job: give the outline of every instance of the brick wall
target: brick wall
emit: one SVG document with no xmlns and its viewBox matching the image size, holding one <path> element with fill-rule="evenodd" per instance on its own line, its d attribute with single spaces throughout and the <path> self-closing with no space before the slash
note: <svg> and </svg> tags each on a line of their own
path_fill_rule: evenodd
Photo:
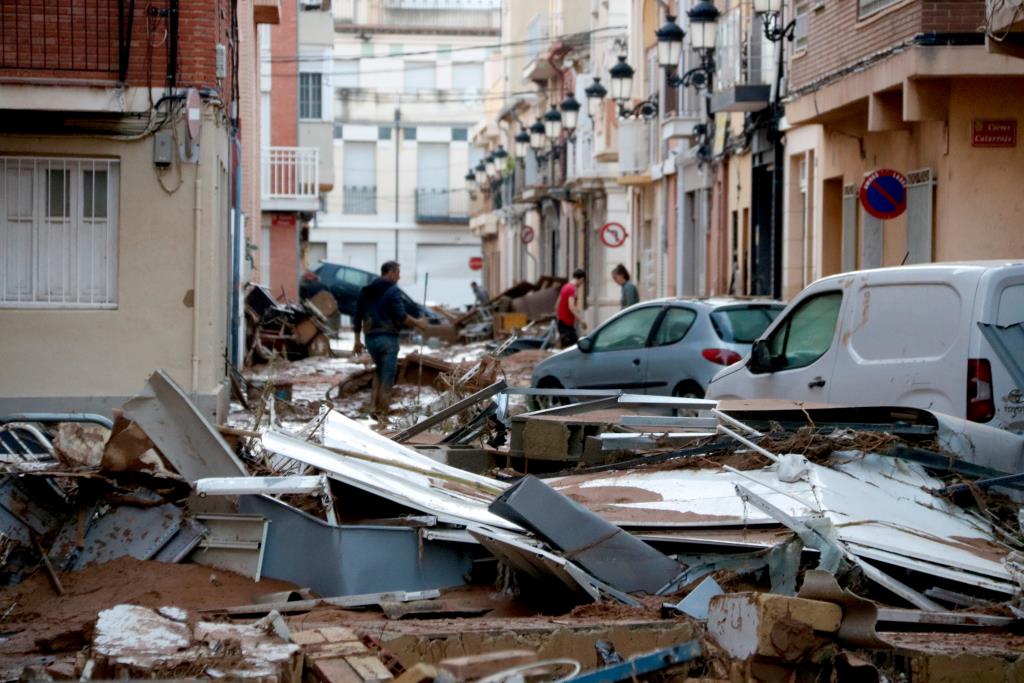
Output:
<svg viewBox="0 0 1024 683">
<path fill-rule="evenodd" d="M 298 142 L 298 80 L 299 64 L 291 59 L 298 55 L 297 2 L 282 3 L 280 23 L 270 28 L 271 56 L 276 59 L 271 66 L 271 146 L 296 146 Z"/>
<path fill-rule="evenodd" d="M 976 32 L 984 22 L 985 0 L 918 0 L 910 2 L 901 2 L 861 19 L 858 0 L 827 0 L 817 4 L 818 10 L 811 9 L 808 18 L 808 38 L 806 50 L 793 54 L 789 61 L 790 91 L 799 90 L 826 75 L 853 64 L 864 58 L 897 45 L 921 33 L 934 32 L 949 33 Z"/>
<path fill-rule="evenodd" d="M 113 82 L 119 77 L 118 0 L 19 0 L 0 3 L 0 78 L 26 78 L 55 81 L 78 80 Z M 203 86 L 217 88 L 226 102 L 230 97 L 231 29 L 231 0 L 179 0 L 177 86 Z M 171 50 L 169 11 L 172 0 L 157 0 L 151 3 L 139 2 L 135 4 L 126 83 L 131 86 L 165 87 L 167 64 Z M 220 83 L 215 76 L 217 42 L 224 44 L 228 51 L 229 76 Z"/>
</svg>

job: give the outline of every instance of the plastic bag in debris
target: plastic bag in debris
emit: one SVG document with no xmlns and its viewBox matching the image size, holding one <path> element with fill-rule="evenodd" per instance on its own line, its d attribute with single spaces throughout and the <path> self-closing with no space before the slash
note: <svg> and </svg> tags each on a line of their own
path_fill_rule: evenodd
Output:
<svg viewBox="0 0 1024 683">
<path fill-rule="evenodd" d="M 792 453 L 780 455 L 777 464 L 777 476 L 780 481 L 788 483 L 792 483 L 806 478 L 809 472 L 808 461 L 803 455 Z"/>
</svg>

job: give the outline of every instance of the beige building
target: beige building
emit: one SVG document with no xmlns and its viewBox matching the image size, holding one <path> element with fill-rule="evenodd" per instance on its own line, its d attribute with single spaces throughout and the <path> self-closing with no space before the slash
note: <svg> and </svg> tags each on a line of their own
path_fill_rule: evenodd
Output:
<svg viewBox="0 0 1024 683">
<path fill-rule="evenodd" d="M 1024 105 L 1024 61 L 985 50 L 985 2 L 963 2 L 948 11 L 936 12 L 928 2 L 862 1 L 805 11 L 806 39 L 790 55 L 790 96 L 786 104 L 787 146 L 785 293 L 792 295 L 813 279 L 840 271 L 911 263 L 1024 256 L 1024 236 L 1018 228 L 1019 188 L 1024 155 L 1018 129 Z M 869 214 L 857 197 L 865 177 L 878 169 L 892 169 L 907 177 L 906 211 L 886 221 Z"/>
<path fill-rule="evenodd" d="M 177 41 L 167 40 L 147 56 L 148 31 L 163 32 L 165 19 L 149 19 L 138 5 L 131 37 L 118 44 L 118 2 L 91 4 L 75 21 L 110 40 L 78 44 L 76 29 L 62 18 L 47 23 L 50 30 L 64 31 L 60 48 L 48 52 L 43 38 L 16 40 L 6 27 L 0 38 L 0 106 L 5 123 L 0 138 L 0 324 L 6 330 L 0 376 L 0 414 L 31 411 L 82 411 L 107 413 L 139 390 L 153 370 L 164 369 L 195 398 L 205 414 L 216 418 L 226 405 L 225 353 L 229 351 L 229 322 L 232 303 L 232 254 L 241 252 L 240 212 L 233 212 L 232 180 L 236 170 L 234 108 L 250 124 L 257 118 L 234 93 L 244 91 L 255 21 L 276 21 L 276 3 L 237 2 L 238 36 L 232 36 L 232 2 L 180 1 L 181 9 L 206 15 L 202 26 L 182 22 Z M 33 26 L 43 26 L 41 6 L 19 6 L 11 10 Z M 248 167 L 243 201 L 253 201 L 253 168 Z M 233 70 L 232 40 L 240 44 L 238 76 Z M 204 42 L 196 32 L 212 28 L 217 42 Z"/>
</svg>

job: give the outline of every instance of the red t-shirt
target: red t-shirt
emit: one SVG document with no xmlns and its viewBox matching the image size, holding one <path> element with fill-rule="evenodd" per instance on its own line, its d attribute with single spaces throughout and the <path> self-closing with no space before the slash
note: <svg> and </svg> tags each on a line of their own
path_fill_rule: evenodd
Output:
<svg viewBox="0 0 1024 683">
<path fill-rule="evenodd" d="M 575 319 L 570 303 L 576 296 L 576 290 L 575 286 L 572 282 L 568 282 L 561 288 L 556 310 L 556 315 L 557 319 L 567 325 L 575 325 Z"/>
</svg>

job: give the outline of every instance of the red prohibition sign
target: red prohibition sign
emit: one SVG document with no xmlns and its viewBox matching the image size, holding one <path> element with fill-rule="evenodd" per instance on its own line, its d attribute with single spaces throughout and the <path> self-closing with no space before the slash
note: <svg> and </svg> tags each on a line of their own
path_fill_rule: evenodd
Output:
<svg viewBox="0 0 1024 683">
<path fill-rule="evenodd" d="M 907 182 L 905 176 L 897 171 L 890 169 L 879 169 L 866 177 L 861 186 L 859 196 L 861 204 L 869 214 L 881 220 L 886 220 L 898 217 L 906 210 L 907 203 L 906 188 Z"/>
<path fill-rule="evenodd" d="M 520 239 L 523 245 L 528 244 L 532 242 L 535 236 L 534 229 L 530 226 L 524 226 L 520 234 Z"/>
<path fill-rule="evenodd" d="M 605 246 L 612 248 L 616 248 L 622 246 L 628 236 L 626 229 L 620 223 L 614 222 L 608 222 L 600 228 L 599 235 L 600 239 Z"/>
</svg>

